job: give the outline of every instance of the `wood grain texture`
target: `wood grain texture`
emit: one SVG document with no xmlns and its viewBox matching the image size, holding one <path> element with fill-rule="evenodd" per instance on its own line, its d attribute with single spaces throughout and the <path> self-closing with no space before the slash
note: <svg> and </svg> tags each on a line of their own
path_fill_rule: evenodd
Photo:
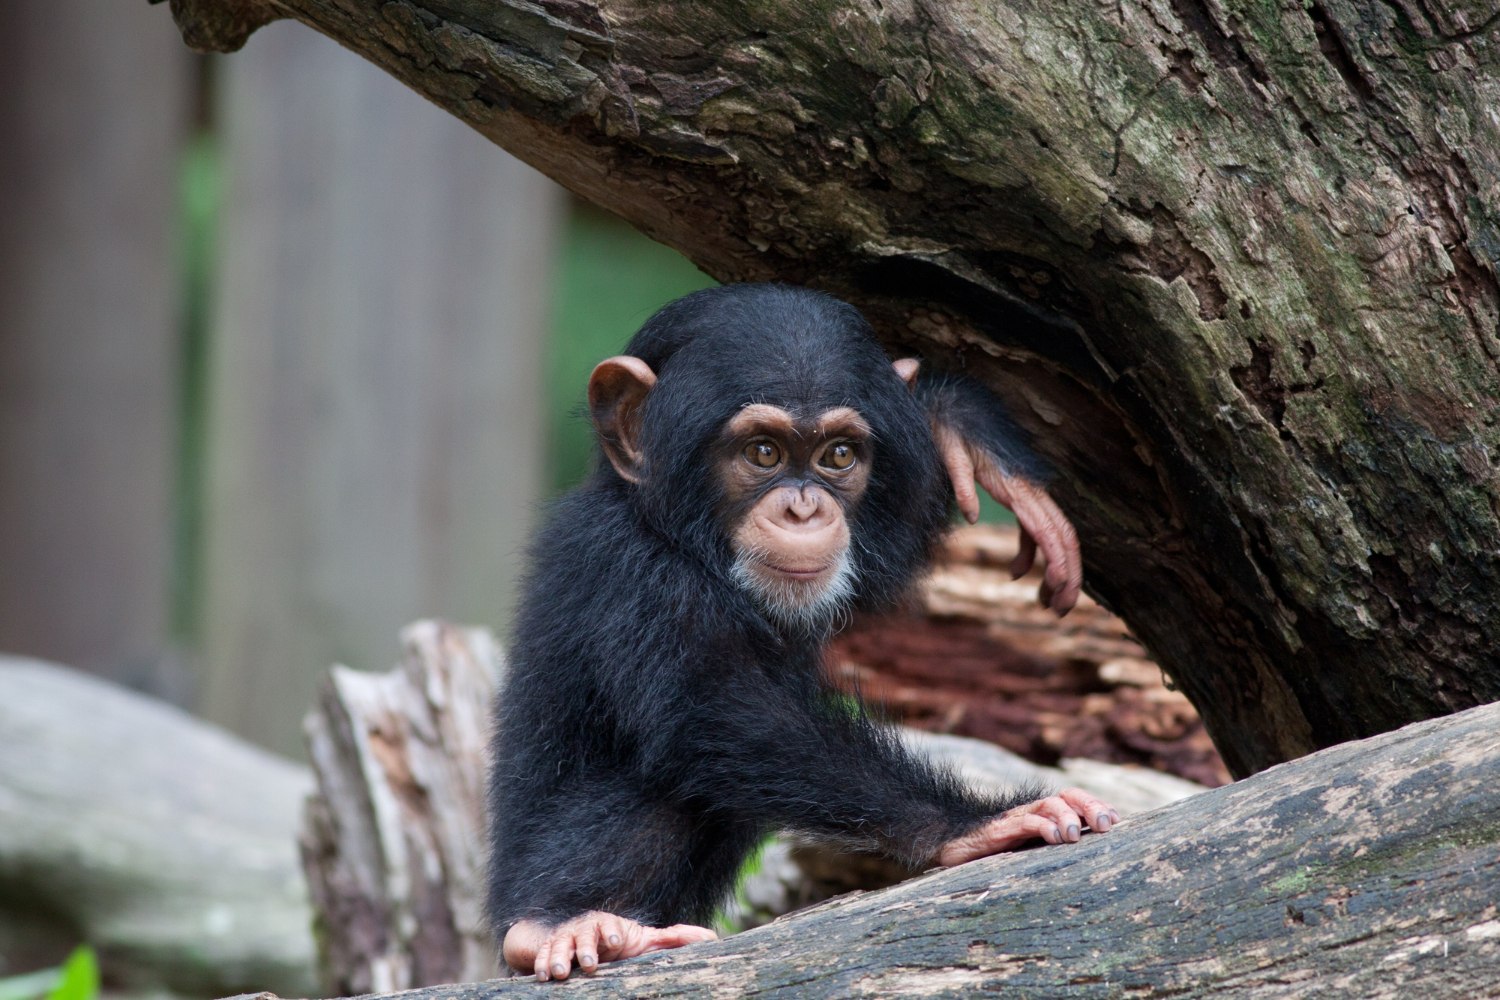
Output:
<svg viewBox="0 0 1500 1000">
<path fill-rule="evenodd" d="M 303 865 L 321 927 L 318 937 L 325 989 L 341 993 L 397 990 L 414 985 L 490 978 L 498 972 L 496 945 L 482 917 L 485 861 L 484 793 L 491 704 L 503 660 L 491 634 L 427 621 L 403 630 L 403 664 L 387 674 L 368 674 L 335 667 L 306 723 L 318 791 L 307 803 L 300 840 Z"/>
<path fill-rule="evenodd" d="M 1036 762 L 1053 763 L 1068 757 L 1140 765 L 1210 786 L 1225 784 L 1229 777 L 1193 706 L 1146 654 L 1119 619 L 1085 595 L 1065 618 L 1058 619 L 1036 599 L 1044 576 L 1038 567 L 1016 580 L 1008 569 L 1018 550 L 1019 534 L 1015 527 L 981 524 L 956 528 L 946 540 L 932 573 L 917 586 L 911 606 L 880 616 L 860 616 L 831 642 L 826 659 L 833 682 L 910 727 L 986 740 Z"/>
</svg>

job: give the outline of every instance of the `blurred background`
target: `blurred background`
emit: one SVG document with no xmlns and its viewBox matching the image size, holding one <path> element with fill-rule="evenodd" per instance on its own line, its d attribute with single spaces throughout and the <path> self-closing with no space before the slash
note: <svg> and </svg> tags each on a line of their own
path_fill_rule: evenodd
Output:
<svg viewBox="0 0 1500 1000">
<path fill-rule="evenodd" d="M 656 306 L 711 281 L 680 257 L 566 193 L 360 58 L 298 24 L 271 24 L 232 57 L 198 57 L 184 47 L 165 5 L 77 0 L 6 0 L 0 13 L 0 503 L 0 652 L 55 660 L 172 701 L 284 755 L 302 756 L 301 719 L 328 664 L 386 670 L 397 658 L 397 629 L 422 615 L 505 627 L 527 533 L 546 497 L 575 483 L 588 466 L 588 436 L 576 413 L 591 365 L 617 350 Z"/>
</svg>

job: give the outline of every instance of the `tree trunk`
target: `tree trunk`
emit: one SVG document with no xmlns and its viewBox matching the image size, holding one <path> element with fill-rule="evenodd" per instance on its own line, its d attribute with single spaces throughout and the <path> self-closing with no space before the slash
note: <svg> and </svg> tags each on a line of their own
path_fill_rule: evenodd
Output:
<svg viewBox="0 0 1500 1000">
<path fill-rule="evenodd" d="M 588 986 L 589 997 L 694 996 L 929 996 L 1124 997 L 1492 996 L 1500 954 L 1500 797 L 1492 793 L 1500 774 L 1500 704 L 1329 750 L 1127 821 L 1105 836 L 1088 835 L 1079 843 L 990 858 L 930 875 L 881 892 L 845 897 L 723 940 L 607 967 Z M 558 996 L 559 985 L 518 980 L 402 993 L 404 1000 L 466 1000 L 504 995 Z"/>
<path fill-rule="evenodd" d="M 1490 623 L 1500 611 L 1500 513 L 1497 509 L 1500 199 L 1500 25 L 1491 0 L 1305 0 L 1079 4 L 1056 0 L 834 0 L 824 3 L 661 3 L 656 0 L 337 0 L 171 0 L 187 41 L 203 49 L 234 49 L 263 21 L 291 15 L 350 46 L 578 193 L 613 209 L 722 279 L 778 278 L 824 286 L 863 305 L 892 345 L 959 359 L 1012 401 L 1059 471 L 1055 494 L 1081 530 L 1092 592 L 1123 617 L 1202 712 L 1232 772 L 1242 775 L 1335 743 L 1500 698 Z"/>
<path fill-rule="evenodd" d="M 499 649 L 490 633 L 423 620 L 403 630 L 404 661 L 398 669 L 381 675 L 334 667 L 305 726 L 318 791 L 307 800 L 300 843 L 304 871 L 317 916 L 320 965 L 325 988 L 336 995 L 398 990 L 414 985 L 485 979 L 497 974 L 497 949 L 483 920 L 485 763 L 492 699 L 502 663 Z"/>
</svg>

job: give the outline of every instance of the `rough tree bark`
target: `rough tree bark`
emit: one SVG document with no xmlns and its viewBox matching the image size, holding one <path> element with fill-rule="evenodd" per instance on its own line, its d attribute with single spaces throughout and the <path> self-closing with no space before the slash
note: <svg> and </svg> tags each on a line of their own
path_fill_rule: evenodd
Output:
<svg viewBox="0 0 1500 1000">
<path fill-rule="evenodd" d="M 468 1000 L 517 995 L 553 996 L 580 987 L 591 997 L 696 996 L 973 996 L 990 993 L 1030 997 L 1493 997 L 1500 942 L 1496 902 L 1500 879 L 1500 799 L 1492 791 L 1500 775 L 1500 705 L 1490 705 L 1325 751 L 1125 822 L 1107 836 L 1086 836 L 1080 843 L 989 858 L 913 880 L 888 890 L 842 898 L 723 940 L 611 966 L 585 985 L 515 981 L 434 988 L 397 995 L 406 1000 Z"/>
<path fill-rule="evenodd" d="M 293 16 L 353 48 L 583 196 L 613 209 L 722 279 L 779 278 L 826 287 L 863 305 L 892 344 L 962 361 L 1010 399 L 1060 471 L 1055 493 L 1081 530 L 1092 592 L 1120 613 L 1201 711 L 1231 770 L 1240 776 L 1319 748 L 1500 697 L 1489 623 L 1500 610 L 1500 513 L 1497 509 L 1500 200 L 1500 17 L 1490 0 L 1136 0 L 1081 5 L 1063 0 L 852 0 L 665 3 L 635 0 L 171 0 L 185 39 L 200 49 L 233 50 L 266 20 Z"/>
</svg>

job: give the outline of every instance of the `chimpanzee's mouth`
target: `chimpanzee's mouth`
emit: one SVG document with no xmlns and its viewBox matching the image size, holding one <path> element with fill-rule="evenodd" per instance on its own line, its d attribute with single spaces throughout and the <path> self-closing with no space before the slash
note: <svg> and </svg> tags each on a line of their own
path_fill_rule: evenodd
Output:
<svg viewBox="0 0 1500 1000">
<path fill-rule="evenodd" d="M 765 568 L 778 575 L 792 580 L 813 581 L 825 576 L 834 568 L 827 566 L 812 568 L 795 568 L 779 566 L 766 562 Z"/>
</svg>

